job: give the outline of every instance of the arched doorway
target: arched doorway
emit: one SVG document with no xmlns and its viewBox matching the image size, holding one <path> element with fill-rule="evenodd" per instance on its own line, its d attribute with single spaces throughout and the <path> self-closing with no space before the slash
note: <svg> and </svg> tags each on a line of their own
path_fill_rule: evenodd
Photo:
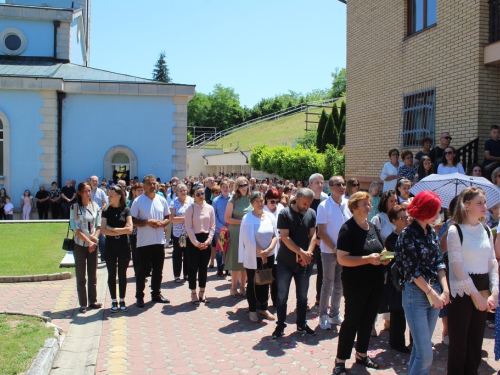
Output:
<svg viewBox="0 0 500 375">
<path fill-rule="evenodd" d="M 129 148 L 125 146 L 113 146 L 106 154 L 104 160 L 104 177 L 108 179 L 121 179 L 128 180 L 138 175 L 137 164 L 137 158 L 134 152 Z"/>
</svg>

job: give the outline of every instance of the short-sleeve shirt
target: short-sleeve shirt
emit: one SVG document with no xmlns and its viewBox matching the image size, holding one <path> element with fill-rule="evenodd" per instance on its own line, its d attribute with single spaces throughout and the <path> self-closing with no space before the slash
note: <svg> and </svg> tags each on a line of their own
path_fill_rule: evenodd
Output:
<svg viewBox="0 0 500 375">
<path fill-rule="evenodd" d="M 108 198 L 106 194 L 102 189 L 98 188 L 95 189 L 97 190 L 92 190 L 91 193 L 91 199 L 98 204 L 98 206 L 102 209 L 104 205 L 104 202 L 107 206 L 109 203 Z"/>
<path fill-rule="evenodd" d="M 54 189 L 52 189 L 49 191 L 49 195 L 50 199 L 59 199 L 61 195 L 61 190 L 58 188 Z"/>
<path fill-rule="evenodd" d="M 352 217 L 342 225 L 339 233 L 337 247 L 339 250 L 348 252 L 352 256 L 367 256 L 373 253 L 381 253 L 384 248 L 383 242 L 377 229 L 372 223 L 368 222 L 369 226 L 369 230 L 365 230 L 359 226 Z M 377 283 L 383 284 L 383 279 L 384 267 L 366 264 L 361 266 L 351 267 L 343 267 L 342 272 L 342 279 L 343 285 L 348 285 L 351 287 L 360 287 L 366 285 L 373 285 Z"/>
<path fill-rule="evenodd" d="M 147 220 L 151 219 L 158 220 L 164 220 L 164 217 L 170 214 L 166 199 L 156 194 L 152 200 L 144 194 L 134 200 L 131 209 L 132 216 L 141 220 Z M 137 240 L 137 247 L 141 247 L 151 245 L 164 244 L 165 242 L 164 227 L 156 228 L 156 229 L 149 226 L 138 227 Z"/>
<path fill-rule="evenodd" d="M 174 199 L 170 205 L 170 209 L 175 209 L 175 217 L 184 217 L 187 208 L 194 202 L 193 198 L 186 196 L 186 199 L 184 205 L 180 202 L 179 202 L 178 198 Z M 172 228 L 174 236 L 178 238 L 184 233 L 186 233 L 184 222 L 179 223 L 174 223 Z"/>
<path fill-rule="evenodd" d="M 44 199 L 49 197 L 49 192 L 45 190 L 40 190 L 36 193 L 35 198 L 38 199 Z M 49 201 L 39 202 L 37 200 L 37 207 L 48 207 L 49 203 Z"/>
<path fill-rule="evenodd" d="M 309 235 L 310 229 L 316 227 L 316 213 L 310 208 L 303 214 L 298 213 L 289 206 L 279 213 L 277 228 L 280 230 L 285 229 L 289 229 L 289 236 L 294 242 L 298 246 L 304 250 L 307 250 L 309 245 Z M 288 248 L 282 240 L 279 250 L 277 262 L 289 265 L 293 265 L 297 264 L 296 259 L 296 253 Z"/>
<path fill-rule="evenodd" d="M 65 198 L 71 199 L 76 192 L 75 188 L 72 186 L 69 187 L 65 186 L 61 189 L 61 193 L 65 195 L 67 197 Z M 74 199 L 67 203 L 71 203 L 75 201 L 76 201 L 76 195 Z M 65 200 L 64 202 L 66 202 Z"/>
<path fill-rule="evenodd" d="M 484 147 L 485 151 L 489 151 L 490 156 L 499 157 L 500 157 L 500 140 L 496 141 L 492 139 L 490 139 L 485 142 L 485 146 Z M 485 158 L 483 164 L 483 166 L 485 166 L 493 162 Z"/>
<path fill-rule="evenodd" d="M 338 241 L 338 236 L 340 229 L 345 222 L 352 217 L 352 215 L 347 206 L 348 200 L 343 197 L 342 196 L 340 205 L 335 202 L 331 196 L 328 199 L 320 204 L 317 211 L 317 224 L 326 224 L 326 232 L 335 245 Z M 329 248 L 323 240 L 321 240 L 320 248 L 323 253 L 333 253 L 334 249 Z"/>
<path fill-rule="evenodd" d="M 127 206 L 123 210 L 119 207 L 107 206 L 105 210 L 102 213 L 102 218 L 106 218 L 107 222 L 106 224 L 113 228 L 124 228 L 127 221 L 127 217 L 131 216 L 131 211 Z M 106 243 L 110 242 L 114 244 L 127 244 L 128 240 L 126 235 L 120 235 L 118 239 L 117 236 L 106 236 Z"/>
</svg>

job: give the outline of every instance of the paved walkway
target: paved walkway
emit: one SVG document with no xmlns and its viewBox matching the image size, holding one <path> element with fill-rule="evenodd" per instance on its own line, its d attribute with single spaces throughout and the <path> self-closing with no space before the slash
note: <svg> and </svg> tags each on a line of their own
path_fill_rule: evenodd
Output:
<svg viewBox="0 0 500 375">
<path fill-rule="evenodd" d="M 164 269 L 163 294 L 173 302 L 169 305 L 150 303 L 147 293 L 145 309 L 135 307 L 135 282 L 132 266 L 128 269 L 129 284 L 127 292 L 128 312 L 113 314 L 109 313 L 110 299 L 106 291 L 106 269 L 100 264 L 99 277 L 99 294 L 105 308 L 82 315 L 74 309 L 78 306 L 74 279 L 62 281 L 14 284 L 0 284 L 0 310 L 20 310 L 49 316 L 69 334 L 56 360 L 53 375 L 70 374 L 180 374 L 331 374 L 337 343 L 337 332 L 318 329 L 317 308 L 308 313 L 309 325 L 319 333 L 312 338 L 295 333 L 294 297 L 289 300 L 289 323 L 284 337 L 275 341 L 270 337 L 275 327 L 274 322 L 249 323 L 246 300 L 229 297 L 229 283 L 215 275 L 215 269 L 209 270 L 207 294 L 212 303 L 205 305 L 195 306 L 190 303 L 190 292 L 187 285 L 173 282 L 170 249 L 168 249 Z M 347 365 L 353 369 L 348 374 L 406 374 L 409 356 L 391 350 L 388 344 L 388 333 L 383 331 L 380 336 L 371 340 L 370 354 L 385 365 L 383 369 L 369 371 L 358 365 L 353 365 L 352 360 Z M 480 374 L 495 374 L 500 367 L 493 357 L 493 330 L 486 329 L 485 334 L 483 361 L 480 368 Z M 446 374 L 447 348 L 441 344 L 436 344 L 432 374 Z M 440 321 L 435 331 L 434 342 L 441 343 L 441 326 Z M 315 288 L 311 287 L 309 294 L 310 301 L 314 300 Z M 380 331 L 383 320 L 379 319 L 376 327 Z M 311 286 L 315 285 L 315 275 L 311 279 Z"/>
</svg>

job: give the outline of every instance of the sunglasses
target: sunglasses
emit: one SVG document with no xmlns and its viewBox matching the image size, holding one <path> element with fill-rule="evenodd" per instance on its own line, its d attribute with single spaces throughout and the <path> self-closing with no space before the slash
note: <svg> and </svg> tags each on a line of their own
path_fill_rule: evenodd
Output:
<svg viewBox="0 0 500 375">
<path fill-rule="evenodd" d="M 403 217 L 399 217 L 398 220 L 407 221 L 411 218 L 408 216 L 401 216 Z"/>
<path fill-rule="evenodd" d="M 449 155 L 454 153 L 451 151 L 447 151 L 443 153 L 446 155 Z"/>
<path fill-rule="evenodd" d="M 353 187 L 359 187 L 360 186 L 359 182 L 358 184 L 352 184 Z"/>
<path fill-rule="evenodd" d="M 343 183 L 338 183 L 328 185 L 330 186 L 337 187 L 341 187 L 341 186 L 345 187 L 346 185 L 346 184 L 342 182 Z"/>
<path fill-rule="evenodd" d="M 278 203 L 278 201 L 276 200 L 269 200 L 270 203 L 273 204 L 273 205 Z"/>
<path fill-rule="evenodd" d="M 442 137 L 445 139 L 451 141 L 452 139 L 452 137 L 450 136 L 445 136 L 447 137 Z"/>
<path fill-rule="evenodd" d="M 248 187 L 248 184 L 243 184 L 238 186 L 240 187 L 238 188 L 244 188 Z"/>
<path fill-rule="evenodd" d="M 195 196 L 198 197 L 203 196 L 206 194 L 203 192 L 198 192 L 200 193 L 196 193 Z"/>
</svg>

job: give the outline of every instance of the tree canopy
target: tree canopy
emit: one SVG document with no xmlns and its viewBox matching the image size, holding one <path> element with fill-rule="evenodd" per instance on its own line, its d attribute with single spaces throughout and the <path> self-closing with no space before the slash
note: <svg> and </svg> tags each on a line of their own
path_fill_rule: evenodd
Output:
<svg viewBox="0 0 500 375">
<path fill-rule="evenodd" d="M 166 61 L 166 55 L 164 50 L 160 54 L 153 71 L 153 80 L 162 82 L 167 83 L 171 83 L 172 81 Z"/>
</svg>

